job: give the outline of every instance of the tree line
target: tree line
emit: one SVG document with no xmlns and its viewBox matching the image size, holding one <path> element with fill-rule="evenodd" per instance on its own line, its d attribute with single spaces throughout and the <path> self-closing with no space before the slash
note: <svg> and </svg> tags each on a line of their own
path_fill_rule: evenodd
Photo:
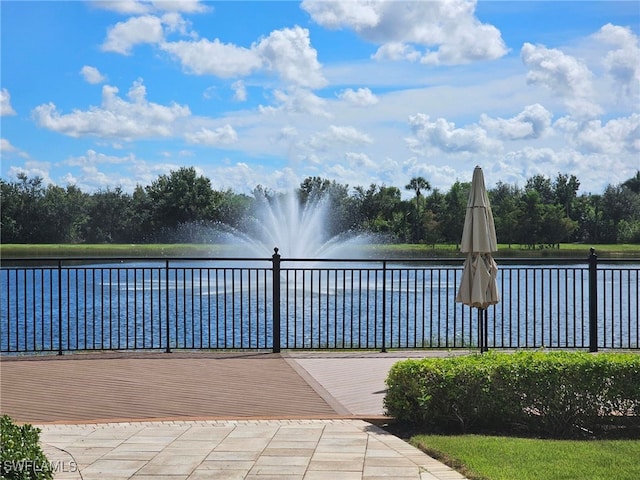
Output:
<svg viewBox="0 0 640 480">
<path fill-rule="evenodd" d="M 45 185 L 42 178 L 19 174 L 16 181 L 0 180 L 0 191 L 2 202 L 0 240 L 4 243 L 198 243 L 211 241 L 210 234 L 220 223 L 238 229 L 261 201 L 273 199 L 280 194 L 258 185 L 250 195 L 212 189 L 209 179 L 197 173 L 194 167 L 184 167 L 159 177 L 148 186 L 138 185 L 131 194 L 117 187 L 86 194 L 75 186 Z M 488 191 L 499 243 L 526 245 L 532 247 L 558 245 L 563 242 L 608 243 L 640 243 L 640 170 L 635 176 L 618 185 L 608 185 L 602 194 L 577 194 L 581 182 L 573 175 L 559 174 L 554 178 L 538 175 L 529 178 L 524 187 L 500 182 Z M 393 242 L 434 244 L 439 243 L 458 244 L 462 234 L 470 183 L 456 181 L 447 192 L 433 188 L 424 177 L 414 177 L 403 189 L 413 192 L 410 199 L 403 201 L 401 188 L 376 184 L 352 187 L 319 177 L 307 177 L 295 191 L 302 204 L 317 201 L 329 202 L 330 213 L 327 228 L 330 235 L 348 232 L 378 233 Z"/>
</svg>

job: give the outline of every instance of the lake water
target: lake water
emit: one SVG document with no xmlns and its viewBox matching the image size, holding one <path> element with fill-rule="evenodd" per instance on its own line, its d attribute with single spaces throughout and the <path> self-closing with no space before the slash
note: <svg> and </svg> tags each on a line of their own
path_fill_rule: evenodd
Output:
<svg viewBox="0 0 640 480">
<path fill-rule="evenodd" d="M 0 269 L 0 351 L 5 352 L 122 349 L 264 349 L 273 348 L 273 281 L 270 262 L 239 263 L 181 262 L 172 260 L 168 269 L 165 262 L 86 265 L 56 267 L 8 268 Z M 387 262 L 384 269 L 377 263 L 349 264 L 283 264 L 280 277 L 281 348 L 471 348 L 478 346 L 478 311 L 454 302 L 462 271 L 461 265 L 419 265 Z M 501 302 L 488 310 L 489 348 L 589 348 L 589 278 L 587 266 L 583 265 L 501 265 L 498 280 Z M 639 349 L 639 265 L 601 263 L 597 268 L 598 344 L 600 348 Z"/>
</svg>

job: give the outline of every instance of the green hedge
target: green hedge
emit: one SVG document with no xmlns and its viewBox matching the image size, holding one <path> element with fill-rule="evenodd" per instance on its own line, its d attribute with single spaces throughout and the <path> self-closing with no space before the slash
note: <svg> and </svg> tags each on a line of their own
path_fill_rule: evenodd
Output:
<svg viewBox="0 0 640 480">
<path fill-rule="evenodd" d="M 53 468 L 39 445 L 39 438 L 40 430 L 28 424 L 20 426 L 14 424 L 9 416 L 5 415 L 0 418 L 0 480 L 53 480 Z"/>
<path fill-rule="evenodd" d="M 393 366 L 386 381 L 388 388 L 385 400 L 386 412 L 399 421 L 432 432 L 517 432 L 561 437 L 574 436 L 581 433 L 600 433 L 624 427 L 636 433 L 640 427 L 640 355 L 619 353 L 549 352 L 536 351 L 511 354 L 493 352 L 453 358 L 434 358 L 402 361 Z"/>
</svg>

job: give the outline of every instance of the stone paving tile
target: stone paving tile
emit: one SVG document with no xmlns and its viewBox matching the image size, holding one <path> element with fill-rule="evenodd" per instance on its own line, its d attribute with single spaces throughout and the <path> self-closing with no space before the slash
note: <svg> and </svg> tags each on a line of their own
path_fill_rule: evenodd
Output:
<svg viewBox="0 0 640 480">
<path fill-rule="evenodd" d="M 249 475 L 282 475 L 280 476 L 292 475 L 303 476 L 307 469 L 307 465 L 260 465 L 256 464 L 249 472 Z"/>
<path fill-rule="evenodd" d="M 310 471 L 323 470 L 327 470 L 352 471 L 356 471 L 361 472 L 363 469 L 363 463 L 362 459 L 350 460 L 316 460 L 314 457 L 309 464 L 308 469 Z"/>
<path fill-rule="evenodd" d="M 269 421 L 265 422 L 248 421 L 159 422 L 151 424 L 123 424 L 120 430 L 117 425 L 109 424 L 80 428 L 69 426 L 68 430 L 59 425 L 44 425 L 41 440 L 48 451 L 54 451 L 57 457 L 76 462 L 80 466 L 83 480 L 103 479 L 112 480 L 129 479 L 146 480 L 253 479 L 348 480 L 352 478 L 371 480 L 387 478 L 422 480 L 464 480 L 463 476 L 433 459 L 400 439 L 373 425 L 361 420 L 334 420 Z M 66 473 L 56 476 L 55 480 L 76 480 L 81 477 Z"/>
<path fill-rule="evenodd" d="M 230 427 L 216 426 L 216 428 L 212 428 L 212 426 L 200 426 L 194 426 L 185 431 L 179 438 L 179 441 L 199 441 L 197 440 L 212 441 L 221 440 L 232 432 L 234 428 Z"/>
<path fill-rule="evenodd" d="M 232 461 L 236 460 L 245 461 L 250 461 L 254 462 L 260 456 L 260 452 L 252 451 L 212 451 L 205 459 L 205 461 L 211 461 L 215 462 L 222 461 Z"/>
<path fill-rule="evenodd" d="M 362 469 L 363 478 L 377 477 L 396 478 L 401 478 L 405 477 L 410 478 L 418 478 L 420 472 L 419 467 L 415 465 L 407 466 L 370 466 L 365 464 L 363 471 Z"/>
<path fill-rule="evenodd" d="M 210 461 L 206 460 L 196 467 L 195 471 L 205 471 L 228 470 L 242 470 L 247 472 L 251 469 L 254 464 L 254 460 L 222 460 Z"/>
<path fill-rule="evenodd" d="M 111 453 L 116 452 L 153 452 L 157 454 L 159 452 L 166 448 L 166 445 L 163 443 L 148 443 L 128 442 L 124 442 L 111 450 Z"/>
<path fill-rule="evenodd" d="M 362 471 L 346 471 L 328 470 L 326 471 L 308 471 L 303 478 L 303 480 L 334 480 L 338 479 L 343 480 L 362 480 Z"/>
<path fill-rule="evenodd" d="M 285 457 L 290 456 L 306 456 L 310 457 L 314 454 L 314 449 L 312 448 L 307 449 L 303 448 L 297 448 L 293 447 L 285 448 L 272 448 L 270 447 L 265 449 L 262 453 L 262 455 L 273 456 Z"/>
<path fill-rule="evenodd" d="M 87 467 L 81 470 L 83 477 L 100 475 L 104 478 L 111 478 L 114 476 L 132 476 L 146 464 L 146 462 L 141 460 L 107 460 L 99 459 Z"/>
<path fill-rule="evenodd" d="M 304 466 L 308 466 L 310 460 L 308 456 L 289 456 L 285 457 L 279 456 L 274 456 L 262 455 L 256 460 L 255 464 L 256 466 L 267 465 L 274 466 L 283 465 Z"/>
<path fill-rule="evenodd" d="M 221 441 L 220 439 L 212 440 L 208 441 L 204 440 L 195 441 L 178 439 L 164 448 L 164 451 L 170 451 L 174 454 L 200 454 L 202 453 L 207 454 L 217 447 Z"/>
<path fill-rule="evenodd" d="M 131 450 L 117 450 L 121 447 L 117 447 L 117 448 L 105 454 L 100 458 L 107 460 L 138 460 L 149 461 L 158 455 L 159 452 L 156 450 L 151 451 Z"/>
<path fill-rule="evenodd" d="M 184 475 L 168 475 L 164 474 L 158 475 L 153 475 L 135 474 L 131 479 L 140 480 L 187 480 L 188 476 Z"/>
<path fill-rule="evenodd" d="M 192 473 L 188 478 L 188 480 L 245 480 L 248 471 L 240 470 L 229 470 L 211 471 L 207 471 L 197 470 Z"/>
</svg>

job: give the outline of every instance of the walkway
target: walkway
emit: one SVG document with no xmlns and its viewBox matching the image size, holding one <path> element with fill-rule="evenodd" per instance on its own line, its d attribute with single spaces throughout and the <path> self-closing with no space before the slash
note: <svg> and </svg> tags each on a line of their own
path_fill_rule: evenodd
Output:
<svg viewBox="0 0 640 480">
<path fill-rule="evenodd" d="M 0 410 L 17 420 L 36 424 L 42 429 L 41 440 L 47 454 L 59 471 L 55 479 L 170 479 L 175 480 L 222 479 L 366 479 L 387 478 L 433 480 L 460 479 L 464 477 L 375 425 L 389 420 L 383 414 L 384 380 L 391 365 L 401 359 L 444 353 L 418 351 L 380 354 L 372 352 L 328 353 L 187 353 L 157 354 L 107 353 L 23 358 L 3 357 L 0 366 Z"/>
</svg>

